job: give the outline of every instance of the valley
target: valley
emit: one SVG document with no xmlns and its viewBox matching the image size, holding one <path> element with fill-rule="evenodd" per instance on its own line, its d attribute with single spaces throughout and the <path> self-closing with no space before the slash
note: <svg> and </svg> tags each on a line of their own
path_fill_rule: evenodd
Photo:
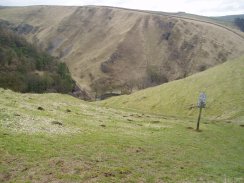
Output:
<svg viewBox="0 0 244 183">
<path fill-rule="evenodd" d="M 244 150 L 243 119 L 243 63 L 243 58 L 234 60 L 200 73 L 181 80 L 159 86 L 137 92 L 131 95 L 116 97 L 99 102 L 85 102 L 71 96 L 62 94 L 22 94 L 0 89 L 0 182 L 20 182 L 24 180 L 28 182 L 150 182 L 224 182 L 243 182 L 243 167 L 244 159 L 241 155 Z M 199 132 L 195 130 L 198 111 L 194 105 L 197 100 L 198 91 L 206 89 L 207 97 L 207 105 L 204 109 Z M 178 87 L 183 89 L 185 85 L 194 91 L 191 95 L 184 94 L 184 90 L 179 91 Z M 198 83 L 195 87 L 191 82 Z M 211 77 L 210 81 L 204 77 Z M 171 99 L 166 101 L 165 97 Z"/>
<path fill-rule="evenodd" d="M 100 98 L 102 95 L 110 93 L 121 94 L 126 94 L 146 88 L 179 79 L 207 69 L 231 59 L 238 57 L 244 54 L 244 48 L 243 33 L 233 28 L 206 20 L 194 18 L 187 16 L 182 16 L 144 11 L 138 11 L 120 8 L 92 6 L 76 7 L 33 6 L 31 7 L 14 7 L 1 9 L 0 14 L 0 18 L 10 23 L 12 28 L 19 34 L 25 37 L 29 42 L 37 44 L 42 49 L 47 51 L 52 55 L 65 62 L 69 68 L 72 76 L 81 90 L 85 91 L 91 99 Z"/>
<path fill-rule="evenodd" d="M 234 25 L 234 18 L 244 16 L 205 17 L 182 12 L 172 13 L 136 10 L 103 6 L 30 6 L 26 7 L 0 7 L 0 182 L 68 183 L 87 182 L 147 182 L 151 183 L 214 182 L 238 183 L 244 181 L 244 133 L 244 34 Z M 206 92 L 206 107 L 202 111 L 199 131 L 195 130 L 199 111 L 197 104 L 200 92 Z"/>
</svg>

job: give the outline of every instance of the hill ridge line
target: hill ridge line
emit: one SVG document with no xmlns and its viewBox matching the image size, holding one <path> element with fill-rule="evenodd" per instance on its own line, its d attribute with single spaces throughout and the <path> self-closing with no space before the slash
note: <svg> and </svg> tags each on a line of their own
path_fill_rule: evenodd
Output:
<svg viewBox="0 0 244 183">
<path fill-rule="evenodd" d="M 198 22 L 206 23 L 220 27 L 226 30 L 231 32 L 236 35 L 240 37 L 244 40 L 244 35 L 242 35 L 230 28 L 229 28 L 226 26 L 216 23 L 205 20 L 201 20 L 193 18 L 178 16 L 173 13 L 172 13 L 173 15 L 170 15 L 170 13 L 160 11 L 146 10 L 133 9 L 120 7 L 109 6 L 97 5 L 93 5 L 75 6 L 70 6 L 52 5 L 32 5 L 28 6 L 8 6 L 4 6 L 1 8 L 6 7 L 6 8 L 10 8 L 33 7 L 69 7 L 77 7 L 75 8 L 84 7 L 94 7 L 111 8 L 123 10 L 137 12 L 150 14 L 162 16 L 171 17 L 182 19 L 195 21 Z M 208 16 L 203 16 L 206 17 Z"/>
<path fill-rule="evenodd" d="M 211 22 L 205 20 L 201 20 L 192 18 L 185 17 L 174 15 L 170 15 L 170 13 L 158 11 L 144 10 L 131 9 L 127 8 L 118 7 L 106 6 L 102 6 L 88 5 L 87 7 L 99 7 L 112 8 L 124 10 L 137 12 L 151 14 L 163 16 L 169 17 L 173 17 L 182 19 L 191 20 L 195 21 L 200 22 L 211 24 L 222 28 L 227 30 L 235 34 L 243 39 L 244 39 L 244 36 L 240 34 L 237 32 L 236 32 L 230 28 L 226 27 L 226 26 Z M 86 7 L 87 6 L 84 6 L 82 7 Z"/>
</svg>

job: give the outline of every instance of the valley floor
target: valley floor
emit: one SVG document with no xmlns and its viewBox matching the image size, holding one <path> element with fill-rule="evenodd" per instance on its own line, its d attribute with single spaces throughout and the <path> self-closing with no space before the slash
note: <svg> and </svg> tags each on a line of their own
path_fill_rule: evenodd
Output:
<svg viewBox="0 0 244 183">
<path fill-rule="evenodd" d="M 101 107 L 96 103 L 86 103 L 67 95 L 55 94 L 22 94 L 0 89 L 0 182 L 244 182 L 244 143 L 243 126 L 227 121 L 209 121 L 204 119 L 204 112 L 200 127 L 202 131 L 197 133 L 194 129 L 196 124 L 195 118 L 189 119 L 177 118 Z"/>
</svg>

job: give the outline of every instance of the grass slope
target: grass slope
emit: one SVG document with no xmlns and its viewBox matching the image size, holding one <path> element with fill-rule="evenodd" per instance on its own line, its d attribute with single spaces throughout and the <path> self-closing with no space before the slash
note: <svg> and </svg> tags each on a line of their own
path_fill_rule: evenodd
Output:
<svg viewBox="0 0 244 183">
<path fill-rule="evenodd" d="M 201 126 L 202 132 L 197 132 L 192 129 L 195 125 L 195 121 L 186 120 L 132 112 L 128 112 L 96 106 L 94 103 L 86 103 L 67 95 L 55 94 L 22 94 L 0 89 L 0 182 L 241 182 L 244 178 L 244 159 L 242 155 L 244 151 L 244 144 L 243 127 L 233 123 L 216 123 L 203 120 Z M 41 106 L 45 110 L 38 110 Z"/>
<path fill-rule="evenodd" d="M 175 81 L 155 87 L 140 91 L 130 95 L 112 98 L 102 102 L 102 105 L 120 108 L 132 109 L 165 115 L 182 116 L 196 116 L 198 112 L 196 107 L 199 94 L 203 90 L 207 96 L 207 106 L 203 113 L 206 118 L 222 119 L 226 119 L 240 121 L 244 119 L 244 98 L 243 94 L 244 88 L 244 58 L 240 58 L 232 61 L 229 61 L 223 64 L 181 80 Z"/>
</svg>

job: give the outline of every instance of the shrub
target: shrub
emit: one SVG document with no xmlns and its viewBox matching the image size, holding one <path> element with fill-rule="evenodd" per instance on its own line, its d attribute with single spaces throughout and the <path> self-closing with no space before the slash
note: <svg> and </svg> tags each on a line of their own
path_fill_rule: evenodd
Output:
<svg viewBox="0 0 244 183">
<path fill-rule="evenodd" d="M 244 32 L 244 18 L 235 18 L 234 22 L 236 26 L 240 28 L 240 30 Z"/>
</svg>

